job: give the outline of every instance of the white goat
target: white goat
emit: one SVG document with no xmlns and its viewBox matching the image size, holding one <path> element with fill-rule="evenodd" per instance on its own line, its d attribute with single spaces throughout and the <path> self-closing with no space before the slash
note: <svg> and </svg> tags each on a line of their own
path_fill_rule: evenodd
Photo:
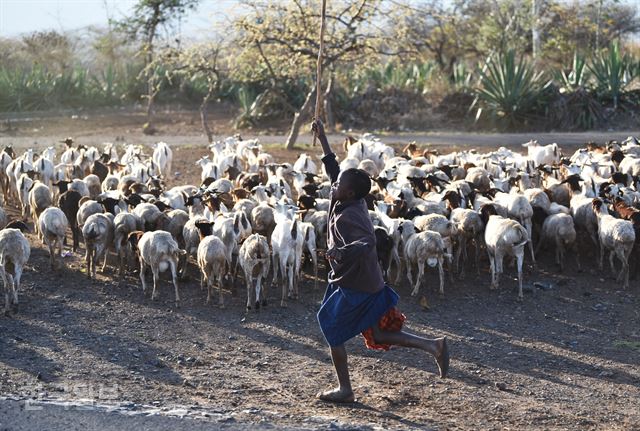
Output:
<svg viewBox="0 0 640 431">
<path fill-rule="evenodd" d="M 158 142 L 155 146 L 153 153 L 152 158 L 154 162 L 157 166 L 163 178 L 165 179 L 169 178 L 171 173 L 173 153 L 169 146 L 164 142 Z"/>
<path fill-rule="evenodd" d="M 294 213 L 292 208 L 288 209 L 283 205 L 276 206 L 276 224 L 271 237 L 272 252 L 273 278 L 273 283 L 276 284 L 278 277 L 278 269 L 280 271 L 282 290 L 281 306 L 286 306 L 286 298 L 298 297 L 298 290 L 296 274 L 296 269 L 300 267 L 300 263 L 303 239 L 299 230 L 298 222 L 293 217 Z"/>
<path fill-rule="evenodd" d="M 51 269 L 55 269 L 56 264 L 55 254 L 56 256 L 56 248 L 58 249 L 59 265 L 61 268 L 64 264 L 62 258 L 63 243 L 67 229 L 69 225 L 68 221 L 63 211 L 56 207 L 49 207 L 42 212 L 38 221 L 39 225 L 39 231 L 42 236 L 45 243 L 49 247 Z"/>
<path fill-rule="evenodd" d="M 26 174 L 21 174 L 17 182 L 18 192 L 20 202 L 22 211 L 22 216 L 23 220 L 27 220 L 30 213 L 29 198 L 29 191 L 33 185 L 33 180 Z"/>
<path fill-rule="evenodd" d="M 16 308 L 18 304 L 18 293 L 23 269 L 30 256 L 30 246 L 28 241 L 19 229 L 8 228 L 0 231 L 0 276 L 3 280 L 5 292 L 5 303 L 4 314 L 8 312 L 12 303 Z"/>
</svg>

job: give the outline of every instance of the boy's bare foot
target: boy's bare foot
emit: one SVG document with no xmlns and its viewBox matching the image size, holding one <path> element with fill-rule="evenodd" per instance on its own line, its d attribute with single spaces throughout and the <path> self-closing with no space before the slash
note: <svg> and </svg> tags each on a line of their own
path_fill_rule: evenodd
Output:
<svg viewBox="0 0 640 431">
<path fill-rule="evenodd" d="M 337 403 L 354 403 L 355 397 L 353 391 L 337 388 L 318 393 L 317 398 L 323 401 Z"/>
<path fill-rule="evenodd" d="M 447 343 L 447 337 L 442 337 L 444 338 L 438 339 L 439 349 L 435 356 L 436 361 L 438 366 L 441 378 L 446 378 L 448 372 L 449 366 L 449 359 L 450 361 Z"/>
</svg>

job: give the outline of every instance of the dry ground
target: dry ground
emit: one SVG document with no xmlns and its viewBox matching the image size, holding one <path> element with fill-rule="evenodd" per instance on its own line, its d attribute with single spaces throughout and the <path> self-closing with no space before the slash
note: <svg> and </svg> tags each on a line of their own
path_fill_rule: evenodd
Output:
<svg viewBox="0 0 640 431">
<path fill-rule="evenodd" d="M 640 280 L 632 280 L 630 290 L 622 291 L 607 271 L 599 273 L 589 257 L 587 271 L 579 274 L 571 263 L 563 274 L 557 272 L 550 251 L 540 259 L 538 272 L 527 267 L 525 302 L 517 303 L 513 268 L 509 268 L 499 291 L 489 291 L 488 259 L 482 260 L 480 276 L 470 267 L 465 280 L 446 281 L 444 300 L 436 295 L 437 275 L 430 273 L 424 290 L 430 307 L 423 310 L 404 283 L 397 287 L 409 330 L 427 336 L 449 336 L 452 356 L 450 379 L 438 380 L 434 361 L 421 352 L 398 348 L 385 353 L 367 351 L 359 338 L 348 343 L 353 381 L 358 400 L 354 405 L 334 406 L 315 401 L 316 392 L 334 383 L 333 370 L 315 318 L 324 285 L 315 290 L 309 277 L 302 285 L 301 299 L 280 309 L 277 289 L 268 289 L 269 306 L 257 312 L 245 313 L 245 291 L 241 280 L 225 293 L 226 309 L 204 304 L 205 294 L 194 277 L 181 284 L 182 308 L 173 308 L 173 290 L 166 276 L 160 287 L 160 300 L 153 301 L 143 296 L 137 274 L 129 274 L 121 287 L 115 280 L 114 261 L 96 283 L 88 281 L 80 254 L 67 256 L 64 270 L 49 271 L 47 252 L 31 234 L 32 255 L 23 278 L 19 312 L 0 319 L 0 396 L 23 400 L 31 396 L 43 400 L 77 400 L 87 398 L 130 411 L 165 412 L 231 427 L 250 424 L 311 429 L 640 429 Z M 194 142 L 177 150 L 174 170 L 182 173 L 174 182 L 194 181 L 198 174 L 192 163 L 207 150 Z M 36 137 L 41 141 L 73 133 L 56 133 Z M 277 153 L 279 158 L 291 160 L 295 153 Z M 32 139 L 25 130 L 17 138 Z M 114 135 L 115 129 L 99 133 Z"/>
</svg>

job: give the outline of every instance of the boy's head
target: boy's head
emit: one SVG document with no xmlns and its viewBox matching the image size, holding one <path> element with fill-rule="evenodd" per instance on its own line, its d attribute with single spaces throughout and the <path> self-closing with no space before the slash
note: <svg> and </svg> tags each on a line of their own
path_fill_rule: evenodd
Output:
<svg viewBox="0 0 640 431">
<path fill-rule="evenodd" d="M 371 186 L 371 181 L 369 176 L 364 170 L 353 168 L 340 172 L 334 193 L 334 198 L 341 201 L 347 201 L 360 199 L 365 197 L 369 193 Z"/>
</svg>

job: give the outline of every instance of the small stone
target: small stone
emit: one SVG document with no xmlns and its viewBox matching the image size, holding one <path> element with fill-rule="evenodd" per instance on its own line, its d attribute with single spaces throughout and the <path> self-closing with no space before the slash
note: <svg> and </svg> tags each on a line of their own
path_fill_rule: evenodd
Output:
<svg viewBox="0 0 640 431">
<path fill-rule="evenodd" d="M 506 391 L 507 389 L 507 385 L 503 382 L 495 382 L 495 386 L 498 390 L 502 391 Z"/>
</svg>

